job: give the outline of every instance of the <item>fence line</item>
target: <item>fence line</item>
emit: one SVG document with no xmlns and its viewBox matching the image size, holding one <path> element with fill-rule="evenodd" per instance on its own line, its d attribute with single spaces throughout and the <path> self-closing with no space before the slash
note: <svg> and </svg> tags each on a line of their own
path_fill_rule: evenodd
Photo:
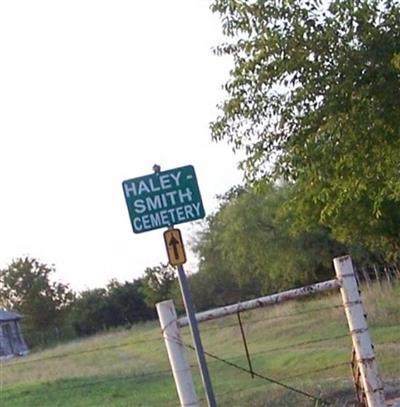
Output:
<svg viewBox="0 0 400 407">
<path fill-rule="evenodd" d="M 374 264 L 364 266 L 366 265 L 359 266 L 355 265 L 354 270 L 356 277 L 359 282 L 365 282 L 368 289 L 369 289 L 372 283 L 375 282 L 381 284 L 382 280 L 390 285 L 392 285 L 399 281 L 400 281 L 400 267 L 396 264 L 387 264 L 379 265 Z"/>
<path fill-rule="evenodd" d="M 266 353 L 273 352 L 281 350 L 285 350 L 290 349 L 294 347 L 306 346 L 306 345 L 319 343 L 334 340 L 345 338 L 349 338 L 349 334 L 347 332 L 346 334 L 334 336 L 332 337 L 328 337 L 313 339 L 307 341 L 294 343 L 293 344 L 277 347 L 253 353 L 251 354 L 254 355 L 264 354 Z"/>
<path fill-rule="evenodd" d="M 280 350 L 284 350 L 294 348 L 294 347 L 305 346 L 309 344 L 321 343 L 323 342 L 345 338 L 349 338 L 348 334 L 343 335 L 339 335 L 335 337 L 317 339 L 308 341 L 295 343 L 287 346 L 278 347 L 260 351 L 256 352 L 251 352 L 250 356 L 253 357 Z M 229 360 L 233 360 L 246 357 L 242 354 L 230 356 L 225 356 L 224 359 Z M 213 363 L 218 362 L 214 360 L 208 363 Z M 193 365 L 190 367 L 197 367 L 197 365 Z M 350 362 L 347 363 L 350 364 Z"/>
<path fill-rule="evenodd" d="M 285 387 L 285 383 L 280 382 L 336 368 L 350 364 L 350 362 L 343 362 L 337 364 L 328 366 L 318 369 L 298 374 L 277 379 L 278 380 L 271 379 L 261 373 L 256 374 L 257 377 L 278 385 Z M 120 348 L 129 346 L 133 346 L 154 341 L 161 341 L 161 337 L 140 340 L 132 342 L 126 342 L 121 344 L 105 346 L 76 352 L 73 353 L 72 356 Z M 298 346 L 305 346 L 310 344 L 348 337 L 349 334 L 328 338 L 318 338 L 303 342 L 295 343 L 291 345 L 273 348 L 251 354 L 253 355 L 259 355 L 264 353 L 276 351 Z M 55 359 L 67 357 L 71 357 L 71 353 L 66 354 L 54 355 L 36 359 L 20 361 L 1 363 L 1 367 L 6 368 Z M 343 305 L 337 305 L 333 306 L 297 312 L 292 314 L 282 315 L 250 321 L 252 324 L 260 321 L 271 320 L 271 321 L 283 318 L 289 318 L 303 315 L 315 312 L 320 312 L 324 309 L 343 308 Z M 136 374 L 130 377 L 124 376 L 111 378 L 112 381 L 127 380 L 135 380 L 139 378 L 143 378 L 170 373 L 172 372 L 169 369 L 140 374 Z M 230 358 L 224 358 L 205 352 L 207 356 L 213 359 L 213 363 L 221 362 L 251 374 L 250 370 L 244 368 L 228 360 Z M 83 383 L 65 388 L 67 390 L 82 387 L 98 385 L 111 380 L 106 379 L 88 383 Z M 221 327 L 208 327 L 201 331 L 206 331 L 216 329 L 221 329 Z M 322 400 L 315 396 L 310 395 L 313 400 L 321 402 Z M 223 326 L 222 328 L 237 326 L 237 323 Z M 244 355 L 231 357 L 233 358 L 244 357 Z M 247 389 L 239 390 L 237 392 L 246 390 Z M 388 361 L 384 365 L 393 361 Z"/>
<path fill-rule="evenodd" d="M 279 386 L 291 391 L 302 395 L 316 402 L 321 403 L 320 405 L 324 405 L 329 406 L 334 404 L 326 399 L 323 399 L 305 391 L 301 390 L 265 375 L 241 366 L 237 364 L 225 359 L 218 356 L 207 351 L 204 351 L 205 355 L 220 362 L 244 372 L 248 373 L 255 376 L 268 382 Z M 177 341 L 175 338 L 167 338 L 167 340 L 177 343 L 181 344 L 187 348 L 195 351 L 194 346 Z"/>
<path fill-rule="evenodd" d="M 65 391 L 95 386 L 112 382 L 125 381 L 130 381 L 139 379 L 165 375 L 166 376 L 172 376 L 171 369 L 164 369 L 166 370 L 161 370 L 149 372 L 137 373 L 133 375 L 126 375 L 114 377 L 109 377 L 85 383 L 74 384 L 65 386 L 57 387 L 57 390 Z M 351 362 L 344 362 L 333 365 L 327 366 L 323 368 L 305 372 L 300 374 L 285 377 L 275 380 L 260 373 L 255 373 L 256 376 L 269 382 L 287 388 L 293 386 L 287 386 L 280 381 L 282 381 L 317 373 L 328 370 L 347 365 L 349 366 Z M 226 358 L 219 357 L 209 352 L 204 352 L 207 356 L 213 359 L 212 363 L 222 363 L 238 369 L 247 373 L 251 373 L 250 370 L 234 363 Z M 3 400 L 13 400 L 22 397 L 22 395 L 15 395 L 11 396 L 3 397 Z M 321 400 L 321 399 L 313 395 L 309 395 L 308 398 L 312 398 L 314 401 Z M 248 387 L 235 391 L 229 391 L 232 393 L 244 391 L 250 387 Z M 183 343 L 183 345 L 193 351 L 193 346 Z M 242 355 L 231 357 L 234 358 L 245 357 Z M 198 366 L 193 364 L 189 367 L 194 368 Z M 259 354 L 260 353 L 256 353 L 252 355 Z M 169 340 L 173 340 L 171 337 Z"/>
<path fill-rule="evenodd" d="M 358 372 L 361 379 L 362 390 L 365 395 L 368 407 L 384 407 L 385 403 L 383 390 L 375 359 L 372 343 L 369 335 L 365 312 L 363 307 L 358 284 L 350 256 L 344 256 L 333 259 L 337 279 L 332 280 L 259 298 L 236 304 L 233 304 L 196 314 L 195 318 L 197 322 L 201 322 L 239 313 L 257 308 L 307 296 L 339 288 L 350 334 L 355 352 L 354 365 Z M 247 341 L 243 338 L 244 343 L 248 357 L 248 362 L 250 369 L 246 369 L 234 363 L 208 352 L 203 352 L 208 356 L 256 376 L 277 384 L 290 390 L 307 396 L 318 402 L 326 402 L 312 395 L 256 372 L 251 367 L 250 357 L 247 348 Z M 180 318 L 177 323 L 182 327 L 188 325 L 188 318 Z M 269 350 L 274 351 L 291 348 L 300 344 L 279 347 Z M 321 338 L 305 342 L 305 344 L 321 342 L 327 338 Z M 168 340 L 164 332 L 164 340 Z M 341 338 L 349 335 L 340 335 Z M 178 388 L 180 383 L 176 382 Z"/>
<path fill-rule="evenodd" d="M 7 368 L 29 364 L 39 362 L 56 359 L 60 359 L 77 355 L 81 355 L 91 353 L 114 349 L 151 342 L 160 342 L 163 340 L 159 338 L 151 338 L 133 342 L 126 342 L 116 345 L 112 345 L 94 348 L 80 351 L 76 351 L 72 353 L 67 353 L 47 356 L 35 359 L 21 360 L 15 361 L 15 359 L 9 359 L 9 361 L 1 363 L 3 367 Z"/>
<path fill-rule="evenodd" d="M 170 369 L 156 371 L 143 373 L 137 373 L 133 375 L 125 375 L 117 377 L 110 377 L 89 382 L 57 387 L 57 390 L 65 391 L 95 386 L 112 382 L 125 381 L 130 381 L 145 378 L 164 375 L 173 376 Z M 283 380 L 289 380 L 298 377 L 320 372 L 320 371 L 332 369 L 344 365 L 349 365 L 349 362 L 346 362 L 311 371 L 300 374 L 282 378 L 278 380 L 270 378 L 260 373 L 255 374 L 258 378 L 263 379 L 273 384 L 279 385 L 289 390 L 292 390 L 307 397 L 319 402 L 323 401 L 326 406 L 328 402 L 310 394 L 280 382 Z M 219 357 L 209 352 L 205 352 L 207 356 L 213 359 L 213 363 L 221 362 L 230 366 L 238 369 L 247 373 L 251 371 L 224 358 Z M 18 399 L 22 395 L 14 395 L 3 398 L 3 401 L 13 399 Z M 250 387 L 247 387 L 233 392 L 235 393 L 247 390 Z M 190 345 L 184 344 L 184 346 L 192 350 L 194 348 Z M 235 358 L 244 356 L 243 355 L 235 356 Z M 195 365 L 191 365 L 192 368 L 197 366 Z M 111 348 L 117 348 L 117 346 Z"/>
<path fill-rule="evenodd" d="M 282 382 L 282 380 L 289 380 L 295 378 L 336 368 L 340 366 L 350 365 L 350 362 L 342 362 L 338 364 L 327 366 L 323 368 L 305 372 L 301 374 L 289 376 L 285 379 L 275 379 L 255 371 L 251 368 L 245 368 L 227 359 L 209 352 L 210 351 L 204 351 L 205 355 L 211 358 L 216 362 L 220 362 L 244 372 L 248 373 L 253 376 L 284 388 L 292 392 L 297 393 L 319 403 L 319 405 L 324 405 L 328 406 L 334 404 L 330 401 L 316 396 L 308 392 L 296 388 L 291 385 Z M 273 351 L 282 350 L 295 347 L 296 346 L 301 346 L 342 338 L 349 337 L 348 332 L 344 335 L 339 335 L 335 337 L 328 337 L 314 339 L 298 343 L 292 344 L 289 346 L 279 347 L 262 351 L 252 355 L 260 354 Z M 184 343 L 181 338 L 170 337 L 166 336 L 164 331 L 164 337 L 167 341 L 176 343 L 192 350 L 196 349 L 191 345 Z M 241 355 L 242 359 L 245 355 Z"/>
<path fill-rule="evenodd" d="M 220 318 L 240 312 L 247 311 L 257 308 L 279 304 L 279 303 L 294 299 L 302 298 L 314 293 L 320 293 L 340 288 L 340 284 L 337 279 L 333 279 L 327 281 L 310 285 L 303 287 L 282 292 L 239 303 L 213 309 L 214 310 L 200 312 L 195 315 L 197 321 L 202 322 L 207 320 Z M 182 327 L 188 325 L 189 322 L 187 317 L 183 317 L 178 320 L 178 324 Z"/>
<path fill-rule="evenodd" d="M 27 360 L 19 360 L 14 358 L 3 361 L 0 361 L 0 363 L 3 367 L 8 368 L 18 366 L 60 358 L 70 357 L 72 353 L 67 353 L 42 357 L 40 358 L 34 358 L 35 353 L 31 353 Z M 115 349 L 132 345 L 137 345 L 150 342 L 161 342 L 163 338 L 156 337 L 134 341 L 125 342 L 117 345 L 112 345 L 100 347 L 74 352 L 73 355 L 79 355 L 107 350 Z M 272 317 L 255 320 L 250 321 L 252 324 L 264 321 L 271 321 L 284 318 L 290 318 L 316 312 L 320 312 L 321 310 L 325 310 L 343 308 L 341 304 L 327 307 L 322 307 L 318 309 L 314 309 L 283 315 L 279 315 Z M 222 329 L 219 327 L 210 326 L 202 329 L 202 332 L 205 332 Z M 236 321 L 235 323 L 224 325 L 223 328 L 234 327 L 238 326 Z"/>
<path fill-rule="evenodd" d="M 258 322 L 273 321 L 278 319 L 293 318 L 298 316 L 302 316 L 310 313 L 314 313 L 328 310 L 333 309 L 344 309 L 342 304 L 337 305 L 323 307 L 316 309 L 301 311 L 294 313 L 286 314 L 282 315 L 278 315 L 271 317 L 262 318 L 254 320 L 250 320 L 252 324 L 257 324 Z M 207 332 L 216 330 L 220 330 L 222 328 L 236 327 L 238 326 L 237 322 L 233 322 L 222 326 L 207 326 L 201 329 L 201 332 Z M 204 323 L 210 322 L 212 320 L 208 320 Z M 185 328 L 186 326 L 181 326 L 181 328 Z"/>
<path fill-rule="evenodd" d="M 160 376 L 165 375 L 172 376 L 171 369 L 164 369 L 166 370 L 155 371 L 146 373 L 131 375 L 116 376 L 112 377 L 103 378 L 85 383 L 79 383 L 70 385 L 62 386 L 57 386 L 57 391 L 59 390 L 63 391 L 68 390 L 72 390 L 80 388 L 84 388 L 104 384 L 108 384 L 111 382 L 126 381 L 130 381 L 140 379 L 144 379 L 149 377 Z M 16 395 L 9 396 L 3 399 L 7 400 L 16 399 L 24 396 L 24 394 L 14 394 Z M 77 378 L 80 379 L 86 379 L 84 378 Z"/>
<path fill-rule="evenodd" d="M 323 367 L 323 368 L 311 370 L 294 375 L 286 376 L 282 378 L 278 379 L 281 380 L 292 380 L 290 379 L 306 376 L 313 374 L 318 373 L 325 371 L 336 369 L 337 367 L 348 366 L 350 367 L 351 363 L 352 362 L 347 361 L 343 362 Z"/>
</svg>

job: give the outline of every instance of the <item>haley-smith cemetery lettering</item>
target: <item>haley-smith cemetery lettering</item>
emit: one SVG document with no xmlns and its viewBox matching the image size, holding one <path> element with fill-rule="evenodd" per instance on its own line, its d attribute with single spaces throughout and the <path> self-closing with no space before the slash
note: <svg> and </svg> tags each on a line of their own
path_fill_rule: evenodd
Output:
<svg viewBox="0 0 400 407">
<path fill-rule="evenodd" d="M 159 228 L 166 227 L 203 218 L 205 214 L 200 195 L 193 166 L 187 166 L 132 179 L 123 182 L 123 189 L 129 212 L 133 229 L 135 233 L 139 233 Z"/>
</svg>

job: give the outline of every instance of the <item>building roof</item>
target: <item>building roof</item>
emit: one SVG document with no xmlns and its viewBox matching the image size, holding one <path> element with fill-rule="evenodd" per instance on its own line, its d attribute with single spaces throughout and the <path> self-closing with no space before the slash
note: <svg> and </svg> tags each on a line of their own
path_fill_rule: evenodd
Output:
<svg viewBox="0 0 400 407">
<path fill-rule="evenodd" d="M 20 319 L 22 318 L 20 314 L 13 312 L 7 311 L 3 309 L 0 309 L 0 321 L 6 321 Z"/>
</svg>

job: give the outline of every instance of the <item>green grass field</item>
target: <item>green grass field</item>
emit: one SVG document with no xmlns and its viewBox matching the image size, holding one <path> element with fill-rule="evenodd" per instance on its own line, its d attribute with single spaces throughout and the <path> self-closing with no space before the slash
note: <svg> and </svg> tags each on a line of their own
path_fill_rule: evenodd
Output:
<svg viewBox="0 0 400 407">
<path fill-rule="evenodd" d="M 333 293 L 312 300 L 292 302 L 242 314 L 243 321 L 254 371 L 261 377 L 252 378 L 249 373 L 238 368 L 248 368 L 238 322 L 235 316 L 201 324 L 200 329 L 208 363 L 218 406 L 288 407 L 293 406 L 303 407 L 320 405 L 311 398 L 273 383 L 267 379 L 273 379 L 327 401 L 336 406 L 350 406 L 355 399 L 350 369 L 351 343 L 339 295 Z M 178 406 L 179 403 L 158 322 L 154 321 L 125 330 L 110 332 L 58 346 L 48 350 L 33 353 L 27 357 L 2 362 L 0 366 L 0 407 L 106 406 L 111 407 L 159 407 Z M 377 356 L 378 365 L 388 391 L 400 390 L 400 285 L 394 288 L 376 285 L 372 289 L 362 292 Z M 193 351 L 189 347 L 187 351 L 202 406 L 206 405 Z M 183 334 L 186 344 L 192 344 L 188 329 L 184 327 Z"/>
</svg>

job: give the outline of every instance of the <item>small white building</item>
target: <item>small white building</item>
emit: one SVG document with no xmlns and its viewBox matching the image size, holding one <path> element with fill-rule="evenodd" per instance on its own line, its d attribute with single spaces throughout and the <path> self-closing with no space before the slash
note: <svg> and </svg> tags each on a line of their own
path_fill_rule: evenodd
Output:
<svg viewBox="0 0 400 407">
<path fill-rule="evenodd" d="M 8 358 L 14 356 L 22 356 L 28 354 L 28 349 L 26 344 L 23 338 L 20 323 L 22 316 L 14 312 L 7 311 L 3 309 L 0 309 L 0 359 L 4 358 Z"/>
</svg>

